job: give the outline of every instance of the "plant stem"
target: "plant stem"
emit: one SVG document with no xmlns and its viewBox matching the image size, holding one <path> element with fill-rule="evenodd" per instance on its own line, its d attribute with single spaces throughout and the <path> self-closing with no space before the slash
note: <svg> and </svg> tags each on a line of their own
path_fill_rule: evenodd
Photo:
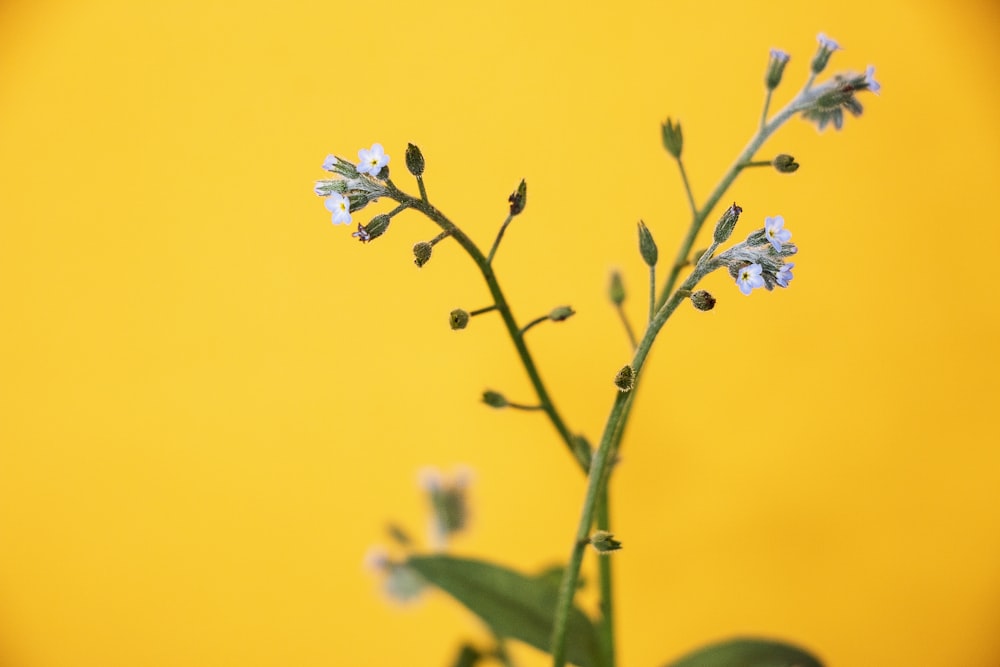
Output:
<svg viewBox="0 0 1000 667">
<path fill-rule="evenodd" d="M 655 275 L 655 266 L 650 266 L 649 269 L 650 284 L 649 289 L 649 309 L 647 323 L 652 321 L 654 315 L 655 309 L 656 280 Z"/>
<path fill-rule="evenodd" d="M 681 174 L 683 183 L 692 213 L 692 215 L 697 215 L 697 208 L 682 159 L 678 157 L 676 160 Z"/>
<path fill-rule="evenodd" d="M 629 322 L 626 314 L 621 304 L 615 304 L 616 311 L 617 311 L 625 329 L 630 342 L 631 346 L 634 351 L 638 343 L 633 329 Z"/>
<path fill-rule="evenodd" d="M 632 364 L 636 374 L 635 384 L 630 392 L 617 394 L 603 433 L 600 443 L 592 461 L 584 503 L 572 551 L 560 585 L 555 617 L 551 649 L 554 667 L 564 667 L 566 658 L 566 639 L 567 621 L 578 579 L 583 556 L 593 522 L 597 505 L 607 481 L 608 466 L 612 460 L 616 436 L 624 427 L 623 419 L 627 414 L 641 376 L 641 369 L 656 335 L 684 298 L 683 293 L 688 293 L 708 271 L 709 265 L 698 265 L 685 282 L 658 311 L 648 327 L 635 353 Z"/>
<path fill-rule="evenodd" d="M 549 315 L 545 315 L 537 318 L 531 321 L 520 329 L 519 335 L 523 336 L 529 329 L 538 324 L 542 322 L 546 321 L 550 319 Z"/>
<path fill-rule="evenodd" d="M 600 617 L 598 621 L 598 632 L 600 645 L 603 653 L 602 667 L 615 667 L 615 644 L 614 631 L 612 559 L 609 555 L 598 559 L 599 573 L 599 589 L 600 597 L 599 601 Z M 596 510 L 596 521 L 598 530 L 610 531 L 609 484 L 605 483 L 602 487 Z"/>
<path fill-rule="evenodd" d="M 496 237 L 486 260 L 486 264 L 491 264 L 506 229 L 512 220 L 514 215 L 508 215 L 504 221 Z"/>
<path fill-rule="evenodd" d="M 413 197 L 400 190 L 394 185 L 389 184 L 388 192 L 391 197 L 421 212 L 456 240 L 477 265 L 491 293 L 496 308 L 499 312 L 539 400 L 538 408 L 544 411 L 573 457 L 584 471 L 588 470 L 587 461 L 575 452 L 572 435 L 553 402 L 541 377 L 530 353 L 491 265 L 487 258 L 467 235 L 434 206 L 427 202 Z"/>
</svg>

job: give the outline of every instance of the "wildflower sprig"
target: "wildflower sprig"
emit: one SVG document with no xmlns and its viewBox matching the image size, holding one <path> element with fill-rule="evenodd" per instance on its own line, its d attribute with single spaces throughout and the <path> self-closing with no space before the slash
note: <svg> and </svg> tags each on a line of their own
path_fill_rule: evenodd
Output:
<svg viewBox="0 0 1000 667">
<path fill-rule="evenodd" d="M 655 272 L 661 256 L 648 226 L 639 222 L 639 253 L 650 271 L 648 321 L 642 336 L 636 336 L 623 312 L 625 289 L 621 274 L 613 274 L 608 296 L 624 322 L 632 347 L 632 356 L 613 378 L 616 394 L 596 449 L 582 435 L 574 434 L 556 407 L 525 341 L 528 330 L 546 321 L 561 322 L 575 313 L 566 305 L 520 325 L 513 314 L 492 264 L 507 229 L 525 211 L 527 188 L 523 179 L 507 200 L 509 209 L 487 254 L 429 199 L 424 179 L 427 164 L 420 149 L 409 143 L 404 163 L 416 179 L 420 196 L 409 195 L 389 179 L 389 156 L 379 143 L 360 151 L 358 164 L 330 155 L 323 167 L 340 178 L 318 181 L 314 192 L 325 198 L 335 224 L 352 222 L 351 216 L 382 196 L 398 204 L 390 213 L 378 215 L 352 234 L 366 243 L 387 232 L 391 218 L 406 211 L 416 211 L 440 228 L 435 238 L 414 244 L 414 263 L 424 267 L 437 244 L 451 238 L 474 261 L 490 292 L 492 303 L 471 313 L 458 308 L 448 316 L 452 329 L 464 329 L 474 315 L 497 311 L 534 389 L 538 403 L 513 403 L 498 391 L 484 391 L 482 401 L 492 407 L 542 411 L 588 479 L 586 492 L 572 548 L 561 578 L 551 624 L 551 640 L 525 639 L 551 651 L 555 667 L 563 667 L 567 658 L 567 631 L 576 618 L 573 603 L 585 548 L 589 544 L 605 555 L 621 549 L 621 543 L 610 534 L 608 482 L 619 454 L 621 441 L 650 349 L 662 328 L 683 302 L 690 301 L 696 311 L 710 311 L 718 304 L 715 296 L 696 286 L 713 271 L 726 268 L 742 294 L 789 286 L 795 264 L 788 260 L 798 252 L 782 216 L 763 217 L 763 224 L 737 243 L 731 241 L 744 208 L 734 203 L 719 216 L 707 249 L 691 254 L 699 233 L 713 211 L 740 173 L 748 167 L 769 165 L 782 174 L 792 174 L 800 167 L 793 157 L 784 153 L 763 161 L 754 158 L 763 145 L 786 121 L 799 114 L 822 129 L 831 123 L 840 130 L 845 110 L 856 116 L 863 111 L 857 94 L 881 91 L 870 65 L 864 75 L 842 73 L 816 85 L 815 78 L 824 71 L 841 46 L 821 33 L 806 83 L 785 106 L 769 117 L 772 93 L 783 83 L 791 55 L 778 49 L 771 50 L 764 76 L 765 98 L 758 129 L 701 206 L 697 203 L 682 160 L 686 146 L 680 123 L 669 118 L 661 126 L 662 145 L 678 166 L 691 212 L 691 221 L 659 290 Z M 601 558 L 598 563 L 599 608 L 597 652 L 592 657 L 593 665 L 615 667 L 611 559 Z M 433 582 L 448 589 L 434 563 L 409 560 L 412 565 Z"/>
</svg>

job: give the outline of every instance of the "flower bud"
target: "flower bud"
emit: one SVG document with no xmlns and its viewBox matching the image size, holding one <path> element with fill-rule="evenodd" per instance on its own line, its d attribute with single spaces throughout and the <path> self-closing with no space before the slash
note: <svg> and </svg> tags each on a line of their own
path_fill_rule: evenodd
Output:
<svg viewBox="0 0 1000 667">
<path fill-rule="evenodd" d="M 384 165 L 375 177 L 382 181 L 387 181 L 390 176 L 390 170 L 388 165 Z"/>
<path fill-rule="evenodd" d="M 552 310 L 548 316 L 551 321 L 560 322 L 565 320 L 575 314 L 572 308 L 568 306 L 561 306 Z"/>
<path fill-rule="evenodd" d="M 716 299 L 708 292 L 704 290 L 700 290 L 693 293 L 690 298 L 695 308 L 701 311 L 708 311 L 713 309 L 716 303 Z"/>
<path fill-rule="evenodd" d="M 626 297 L 626 294 L 621 275 L 618 271 L 614 271 L 611 275 L 609 290 L 609 297 L 614 305 L 619 306 L 623 303 Z"/>
<path fill-rule="evenodd" d="M 411 174 L 418 177 L 422 175 L 425 166 L 425 162 L 419 147 L 409 142 L 405 154 L 405 162 Z"/>
<path fill-rule="evenodd" d="M 362 243 L 366 243 L 384 234 L 388 227 L 390 222 L 389 216 L 385 214 L 381 214 L 372 219 L 367 225 L 363 226 L 359 223 L 357 231 L 351 234 L 352 236 L 358 238 Z"/>
<path fill-rule="evenodd" d="M 681 127 L 679 121 L 675 124 L 669 118 L 661 125 L 662 133 L 662 138 L 665 149 L 676 159 L 680 159 L 683 146 L 683 137 Z"/>
<path fill-rule="evenodd" d="M 622 545 L 620 541 L 614 539 L 613 535 L 607 531 L 599 530 L 592 535 L 589 540 L 590 544 L 602 555 L 621 549 Z"/>
<path fill-rule="evenodd" d="M 767 86 L 768 90 L 773 90 L 780 84 L 784 69 L 790 58 L 790 54 L 778 49 L 771 49 L 769 62 L 765 82 Z"/>
<path fill-rule="evenodd" d="M 508 404 L 507 399 L 501 394 L 494 391 L 488 390 L 483 393 L 482 398 L 483 402 L 492 407 L 497 408 L 505 408 Z"/>
<path fill-rule="evenodd" d="M 650 267 L 655 267 L 658 259 L 658 250 L 651 233 L 641 219 L 638 224 L 640 254 L 645 262 Z"/>
<path fill-rule="evenodd" d="M 794 157 L 786 154 L 780 154 L 772 160 L 772 166 L 780 173 L 793 173 L 801 166 L 795 161 Z"/>
<path fill-rule="evenodd" d="M 526 183 L 523 178 L 516 191 L 510 195 L 508 199 L 510 206 L 510 216 L 516 216 L 522 212 L 526 204 Z"/>
<path fill-rule="evenodd" d="M 635 377 L 634 369 L 629 365 L 625 365 L 616 375 L 614 379 L 615 386 L 623 393 L 630 391 L 634 387 Z"/>
<path fill-rule="evenodd" d="M 432 254 L 432 243 L 422 241 L 417 243 L 413 246 L 414 262 L 419 269 L 421 267 L 428 262 Z"/>
<path fill-rule="evenodd" d="M 737 223 L 742 210 L 735 202 L 721 215 L 714 232 L 714 239 L 715 243 L 722 244 L 730 237 Z"/>
<path fill-rule="evenodd" d="M 833 52 L 840 49 L 839 45 L 835 41 L 828 38 L 823 33 L 819 33 L 817 39 L 820 46 L 811 64 L 811 68 L 813 73 L 818 75 L 824 70 Z"/>
<path fill-rule="evenodd" d="M 456 309 L 451 311 L 449 319 L 451 328 L 453 330 L 461 330 L 467 327 L 471 315 L 466 311 L 462 309 Z"/>
</svg>

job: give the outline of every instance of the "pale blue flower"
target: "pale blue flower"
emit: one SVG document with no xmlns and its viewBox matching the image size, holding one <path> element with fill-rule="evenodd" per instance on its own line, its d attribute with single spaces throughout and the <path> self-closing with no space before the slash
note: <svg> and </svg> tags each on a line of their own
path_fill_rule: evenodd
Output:
<svg viewBox="0 0 1000 667">
<path fill-rule="evenodd" d="M 762 266 L 758 263 L 753 263 L 741 269 L 736 279 L 737 286 L 744 295 L 748 295 L 756 288 L 760 288 L 765 286 L 765 281 L 762 275 Z"/>
<path fill-rule="evenodd" d="M 830 52 L 838 50 L 841 48 L 837 42 L 829 38 L 822 32 L 818 34 L 817 39 L 821 47 L 822 48 Z"/>
<path fill-rule="evenodd" d="M 874 94 L 878 94 L 881 87 L 879 83 L 874 78 L 874 71 L 875 67 L 873 65 L 869 65 L 866 69 L 865 78 L 865 82 L 868 86 L 868 90 Z"/>
<path fill-rule="evenodd" d="M 790 54 L 780 49 L 772 48 L 770 50 L 770 58 L 775 61 L 779 63 L 787 63 L 790 58 Z"/>
<path fill-rule="evenodd" d="M 330 154 L 332 155 L 328 155 L 324 161 L 322 168 L 328 171 L 334 172 L 338 162 L 338 158 L 334 155 Z"/>
<path fill-rule="evenodd" d="M 777 252 L 781 252 L 782 247 L 782 243 L 789 241 L 791 237 L 791 232 L 787 230 L 783 229 L 784 221 L 782 216 L 765 217 L 765 236 Z"/>
<path fill-rule="evenodd" d="M 385 154 L 383 147 L 380 143 L 374 143 L 370 149 L 360 149 L 358 153 L 359 157 L 359 162 L 357 166 L 358 172 L 362 174 L 368 174 L 372 176 L 377 176 L 384 166 L 386 166 L 390 160 L 389 156 Z"/>
<path fill-rule="evenodd" d="M 349 199 L 338 193 L 333 193 L 325 199 L 325 206 L 332 214 L 332 224 L 351 224 L 350 206 Z"/>
<path fill-rule="evenodd" d="M 775 278 L 778 285 L 784 288 L 788 288 L 788 283 L 793 279 L 792 270 L 796 264 L 793 263 L 786 263 L 781 266 L 779 271 L 776 275 Z"/>
</svg>

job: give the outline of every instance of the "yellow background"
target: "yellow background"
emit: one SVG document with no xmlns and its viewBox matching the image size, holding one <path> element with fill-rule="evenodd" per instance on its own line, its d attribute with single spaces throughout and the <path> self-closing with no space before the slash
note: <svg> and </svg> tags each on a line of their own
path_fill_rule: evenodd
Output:
<svg viewBox="0 0 1000 667">
<path fill-rule="evenodd" d="M 837 134 L 794 120 L 761 153 L 793 153 L 803 166 L 793 177 L 762 169 L 745 174 L 727 197 L 744 207 L 743 231 L 781 213 L 801 249 L 791 289 L 743 297 L 721 271 L 707 281 L 720 303 L 710 314 L 681 309 L 655 347 L 614 484 L 614 529 L 627 548 L 615 557 L 622 665 L 657 665 L 705 641 L 735 634 L 781 636 L 810 646 L 832 665 L 1000 665 L 1000 482 L 997 273 L 997 8 L 992 2 L 664 3 L 129 2 L 22 1 L 0 4 L 0 659 L 11 667 L 112 666 L 445 665 L 460 640 L 487 641 L 477 622 L 441 594 L 402 609 L 387 603 L 361 559 L 391 518 L 423 535 L 427 512 L 414 480 L 421 465 L 472 466 L 475 521 L 454 550 L 531 569 L 566 558 L 584 486 L 542 415 L 487 410 L 477 399 L 485 387 L 528 402 L 532 395 L 496 317 L 485 315 L 460 334 L 445 325 L 452 307 L 481 308 L 489 295 L 456 245 L 442 242 L 424 270 L 412 266 L 409 246 L 436 231 L 413 213 L 395 218 L 388 235 L 364 247 L 331 220 L 311 188 L 325 156 L 382 142 L 399 185 L 416 190 L 402 163 L 406 141 L 425 151 L 430 198 L 487 247 L 520 177 L 529 181 L 528 207 L 511 227 L 495 264 L 522 321 L 567 302 L 579 315 L 532 331 L 529 342 L 570 426 L 597 440 L 628 347 L 604 295 L 609 268 L 624 270 L 633 320 L 643 317 L 645 275 L 636 252 L 635 223 L 642 217 L 669 258 L 688 220 L 678 174 L 659 143 L 659 123 L 669 115 L 683 122 L 686 160 L 696 197 L 703 198 L 749 137 L 759 114 L 767 50 L 776 45 L 793 53 L 777 105 L 801 85 L 820 30 L 841 41 L 830 71 L 876 65 L 882 97 L 862 96 L 867 112 Z"/>
</svg>

